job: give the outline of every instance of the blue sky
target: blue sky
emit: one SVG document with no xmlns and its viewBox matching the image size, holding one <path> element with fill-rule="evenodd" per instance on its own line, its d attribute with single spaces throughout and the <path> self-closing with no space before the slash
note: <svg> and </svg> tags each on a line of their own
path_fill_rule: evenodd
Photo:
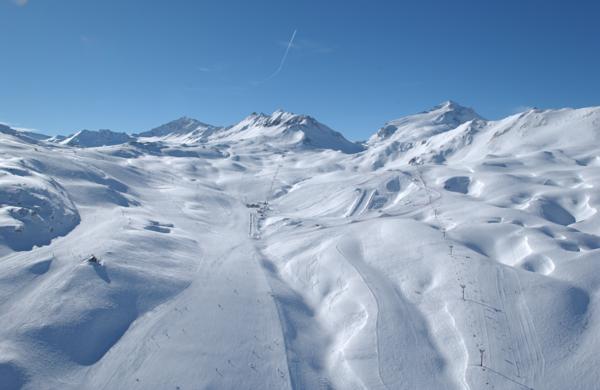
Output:
<svg viewBox="0 0 600 390">
<path fill-rule="evenodd" d="M 0 121 L 49 133 L 70 133 L 83 128 L 133 132 L 144 130 L 184 115 L 220 126 L 235 123 L 253 111 L 271 112 L 279 108 L 312 115 L 352 139 L 365 139 L 387 120 L 424 110 L 449 98 L 474 109 L 487 118 L 499 118 L 530 106 L 545 108 L 600 105 L 600 1 L 505 0 L 501 1 L 345 1 L 279 0 L 275 1 L 87 0 L 0 0 Z M 281 69 L 275 75 L 294 30 L 295 38 Z"/>
</svg>

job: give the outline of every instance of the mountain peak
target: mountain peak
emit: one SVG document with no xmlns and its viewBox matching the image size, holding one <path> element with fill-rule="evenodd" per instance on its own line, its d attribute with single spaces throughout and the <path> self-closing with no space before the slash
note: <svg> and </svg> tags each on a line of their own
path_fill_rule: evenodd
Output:
<svg viewBox="0 0 600 390">
<path fill-rule="evenodd" d="M 433 109 L 448 109 L 453 110 L 467 108 L 452 100 L 447 100 L 435 106 L 434 107 Z"/>
<path fill-rule="evenodd" d="M 193 132 L 209 130 L 215 129 L 216 127 L 187 116 L 183 116 L 179 118 L 147 131 L 137 134 L 140 137 L 162 137 L 172 135 L 178 135 L 187 134 Z"/>
<path fill-rule="evenodd" d="M 483 119 L 480 115 L 475 112 L 472 108 L 463 106 L 456 102 L 451 100 L 447 100 L 422 113 L 423 114 L 434 114 L 439 115 L 438 123 L 445 122 L 449 122 L 457 125 L 468 121 L 478 119 Z"/>
<path fill-rule="evenodd" d="M 192 125 L 196 125 L 196 124 L 200 125 L 211 126 L 209 125 L 204 123 L 194 118 L 192 118 L 187 116 L 183 116 L 170 122 L 168 123 L 174 123 L 186 125 L 190 126 Z"/>
<path fill-rule="evenodd" d="M 386 140 L 393 140 L 401 142 L 409 141 L 417 139 L 425 139 L 437 134 L 451 130 L 467 122 L 477 120 L 485 120 L 471 108 L 465 107 L 451 100 L 448 100 L 435 106 L 430 109 L 417 114 L 407 116 L 387 122 L 378 132 L 371 137 L 368 144 L 374 144 Z"/>
<path fill-rule="evenodd" d="M 345 139 L 342 135 L 308 115 L 298 114 L 279 109 L 270 114 L 253 113 L 235 125 L 218 134 L 218 138 L 222 140 L 240 140 L 244 142 L 258 144 L 267 144 L 285 149 L 298 148 L 332 149 L 348 153 L 353 153 L 363 150 L 361 146 Z"/>
<path fill-rule="evenodd" d="M 290 126 L 305 124 L 308 125 L 314 125 L 319 123 L 315 119 L 307 115 L 296 114 L 282 109 L 278 109 L 271 114 L 259 113 L 253 113 L 240 122 L 247 126 L 248 125 L 267 127 Z"/>
</svg>

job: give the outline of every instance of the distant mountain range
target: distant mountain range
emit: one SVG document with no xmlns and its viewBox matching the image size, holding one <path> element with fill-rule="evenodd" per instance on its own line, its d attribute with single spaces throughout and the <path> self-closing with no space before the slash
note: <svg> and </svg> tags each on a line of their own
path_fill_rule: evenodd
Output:
<svg viewBox="0 0 600 390">
<path fill-rule="evenodd" d="M 426 111 L 387 122 L 364 143 L 350 141 L 341 134 L 308 115 L 300 115 L 280 110 L 271 114 L 253 113 L 236 124 L 224 127 L 214 126 L 189 117 L 182 117 L 150 130 L 134 134 L 105 130 L 82 130 L 72 135 L 51 137 L 29 131 L 19 131 L 3 125 L 0 130 L 27 139 L 85 148 L 119 145 L 132 142 L 155 143 L 166 145 L 238 145 L 275 151 L 296 150 L 336 150 L 348 154 L 361 154 L 361 158 L 373 168 L 378 168 L 388 164 L 423 163 L 443 163 L 455 156 L 511 153 L 515 145 L 536 148 L 540 145 L 571 145 L 579 142 L 585 144 L 598 140 L 599 107 L 547 110 L 532 109 L 500 120 L 488 121 L 471 109 L 452 101 L 447 101 Z M 577 128 L 577 138 L 571 135 L 572 128 Z"/>
</svg>

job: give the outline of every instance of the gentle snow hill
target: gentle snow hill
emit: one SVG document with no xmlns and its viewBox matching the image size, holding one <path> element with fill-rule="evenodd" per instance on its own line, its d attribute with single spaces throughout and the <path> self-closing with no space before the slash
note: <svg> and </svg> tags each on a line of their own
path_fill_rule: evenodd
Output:
<svg viewBox="0 0 600 390">
<path fill-rule="evenodd" d="M 568 108 L 547 110 L 533 109 L 496 121 L 489 121 L 479 131 L 468 150 L 456 157 L 461 158 L 483 158 L 486 154 L 505 155 L 515 155 L 545 150 L 550 151 L 561 151 L 567 153 L 584 150 L 597 149 L 600 145 L 600 107 L 588 107 L 590 108 L 572 109 Z"/>
<path fill-rule="evenodd" d="M 115 132 L 105 129 L 95 131 L 89 130 L 82 130 L 58 142 L 64 145 L 88 148 L 121 144 L 135 140 L 135 138 L 123 132 Z"/>
</svg>

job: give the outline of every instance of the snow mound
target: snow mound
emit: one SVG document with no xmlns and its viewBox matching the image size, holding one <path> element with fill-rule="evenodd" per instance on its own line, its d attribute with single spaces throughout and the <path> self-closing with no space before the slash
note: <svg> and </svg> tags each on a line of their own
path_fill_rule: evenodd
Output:
<svg viewBox="0 0 600 390">
<path fill-rule="evenodd" d="M 66 235 L 79 223 L 80 219 L 77 209 L 62 186 L 57 181 L 46 175 L 34 171 L 23 166 L 17 161 L 1 161 L 0 166 L 0 254 L 5 253 L 9 250 L 23 251 L 30 250 L 35 246 L 48 245 L 53 238 Z"/>
</svg>

